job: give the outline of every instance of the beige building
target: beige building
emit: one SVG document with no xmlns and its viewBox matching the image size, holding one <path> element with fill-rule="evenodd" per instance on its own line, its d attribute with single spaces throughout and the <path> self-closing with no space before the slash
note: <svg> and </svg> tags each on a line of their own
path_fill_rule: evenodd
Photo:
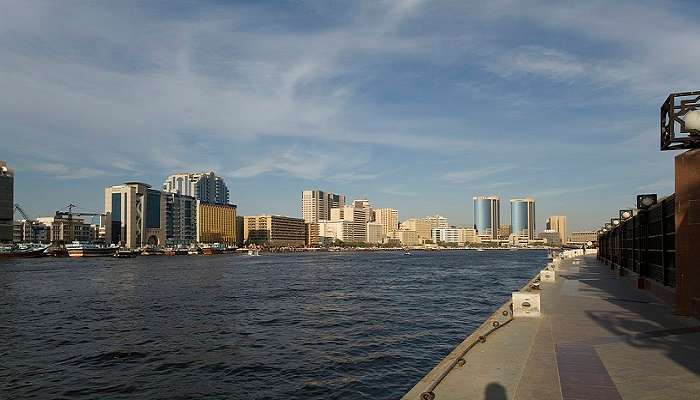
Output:
<svg viewBox="0 0 700 400">
<path fill-rule="evenodd" d="M 431 223 L 423 219 L 417 218 L 411 218 L 401 223 L 401 230 L 405 230 L 412 231 L 416 232 L 418 237 L 422 241 L 431 240 L 431 231 L 433 227 Z"/>
<path fill-rule="evenodd" d="M 322 191 L 320 190 L 306 190 L 302 192 L 301 203 L 301 211 L 302 217 L 305 222 L 318 222 L 322 220 L 330 220 L 331 208 L 343 207 L 345 204 L 345 196 Z"/>
<path fill-rule="evenodd" d="M 387 234 L 387 239 L 393 239 L 397 240 L 404 246 L 416 246 L 422 244 L 422 239 L 418 235 L 417 231 L 401 229 L 397 231 L 390 231 L 388 235 Z"/>
<path fill-rule="evenodd" d="M 150 185 L 138 182 L 128 182 L 121 185 L 110 186 L 105 189 L 105 218 L 104 223 L 105 239 L 106 243 L 118 244 L 132 248 L 148 245 L 158 246 L 165 243 L 165 218 L 166 200 L 160 191 L 151 189 Z"/>
<path fill-rule="evenodd" d="M 507 224 L 501 224 L 498 229 L 498 238 L 502 239 L 506 239 L 510 236 L 512 232 L 511 230 L 511 226 Z"/>
<path fill-rule="evenodd" d="M 477 243 L 481 242 L 476 230 L 472 228 L 459 228 L 459 244 Z"/>
<path fill-rule="evenodd" d="M 247 244 L 262 244 L 272 246 L 304 246 L 306 243 L 306 224 L 303 219 L 284 216 L 272 215 L 262 215 L 260 216 L 248 216 L 244 217 L 244 242 Z"/>
<path fill-rule="evenodd" d="M 306 237 L 306 245 L 308 246 L 315 247 L 321 244 L 319 239 L 319 223 L 305 223 L 306 231 L 305 229 Z"/>
<path fill-rule="evenodd" d="M 570 234 L 569 243 L 584 244 L 588 242 L 597 242 L 597 233 L 593 231 L 579 231 L 577 232 L 573 232 Z"/>
<path fill-rule="evenodd" d="M 410 230 L 416 232 L 421 242 L 432 241 L 432 229 L 444 229 L 449 228 L 448 219 L 439 215 L 434 216 L 428 216 L 421 218 L 412 218 L 400 223 L 401 230 Z"/>
<path fill-rule="evenodd" d="M 567 227 L 567 223 L 566 216 L 549 216 L 546 221 L 546 230 L 556 231 L 559 235 L 559 239 L 562 244 L 566 244 L 568 240 Z"/>
<path fill-rule="evenodd" d="M 559 233 L 560 232 L 555 231 L 555 230 L 548 229 L 544 231 L 539 233 L 539 238 L 545 240 L 548 245 L 553 246 L 561 246 L 562 244 L 561 237 Z"/>
<path fill-rule="evenodd" d="M 197 221 L 196 225 L 197 237 L 197 242 L 202 243 L 221 243 L 230 246 L 236 245 L 236 206 L 228 204 L 216 204 L 197 201 Z"/>
<path fill-rule="evenodd" d="M 383 234 L 386 235 L 391 231 L 399 229 L 399 221 L 398 210 L 390 208 L 378 208 L 373 210 L 374 218 L 374 222 L 380 223 L 383 228 Z"/>
<path fill-rule="evenodd" d="M 45 227 L 45 232 L 46 240 L 52 242 L 68 242 L 75 241 L 88 242 L 96 239 L 97 234 L 94 226 L 86 222 L 81 218 L 72 217 L 70 221 L 66 218 L 48 217 L 40 217 L 36 219 L 36 224 Z"/>
<path fill-rule="evenodd" d="M 386 235 L 384 231 L 384 225 L 378 222 L 368 222 L 366 231 L 367 233 L 366 243 L 377 244 L 382 243 Z"/>
<path fill-rule="evenodd" d="M 340 239 L 346 242 L 353 242 L 357 243 L 366 241 L 367 237 L 367 223 L 370 222 L 372 210 L 369 204 L 366 200 L 355 200 L 352 205 L 348 205 L 331 209 L 330 220 L 332 222 L 345 221 L 350 223 L 350 230 L 348 234 L 344 235 L 346 239 Z"/>
</svg>

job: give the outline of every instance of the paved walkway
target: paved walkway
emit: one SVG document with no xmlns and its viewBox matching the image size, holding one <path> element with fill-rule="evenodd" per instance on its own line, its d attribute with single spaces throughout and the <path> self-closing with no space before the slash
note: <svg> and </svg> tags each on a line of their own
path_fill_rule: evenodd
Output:
<svg viewBox="0 0 700 400">
<path fill-rule="evenodd" d="M 477 344 L 464 358 L 465 363 L 454 368 L 434 389 L 435 400 L 451 399 L 518 400 L 603 400 L 700 399 L 700 320 L 674 315 L 671 307 L 661 303 L 648 293 L 632 287 L 605 266 L 597 263 L 594 255 L 563 261 L 555 283 L 541 283 L 542 318 L 516 319 L 490 334 L 484 343 Z M 491 327 L 491 319 L 458 347 L 406 395 L 403 399 L 418 399 L 451 363 L 459 359 L 466 346 Z M 493 319 L 501 318 L 499 311 Z"/>
</svg>

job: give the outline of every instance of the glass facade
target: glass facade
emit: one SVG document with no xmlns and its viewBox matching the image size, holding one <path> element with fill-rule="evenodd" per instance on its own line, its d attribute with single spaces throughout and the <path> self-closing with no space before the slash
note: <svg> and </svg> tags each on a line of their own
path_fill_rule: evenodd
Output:
<svg viewBox="0 0 700 400">
<path fill-rule="evenodd" d="M 533 239 L 534 239 L 535 224 L 534 201 L 529 199 L 517 199 L 511 201 L 511 216 L 512 234 Z"/>
<path fill-rule="evenodd" d="M 13 188 L 14 180 L 13 176 L 8 174 L 6 175 L 0 175 L 0 242 L 9 242 L 13 240 L 14 216 Z"/>
<path fill-rule="evenodd" d="M 146 228 L 160 228 L 161 204 L 161 192 L 156 190 L 149 189 L 147 193 L 146 210 Z"/>
<path fill-rule="evenodd" d="M 500 200 L 496 197 L 476 197 L 473 199 L 474 203 L 474 229 L 476 229 L 479 235 L 489 235 L 493 238 L 497 237 L 500 220 Z"/>
</svg>

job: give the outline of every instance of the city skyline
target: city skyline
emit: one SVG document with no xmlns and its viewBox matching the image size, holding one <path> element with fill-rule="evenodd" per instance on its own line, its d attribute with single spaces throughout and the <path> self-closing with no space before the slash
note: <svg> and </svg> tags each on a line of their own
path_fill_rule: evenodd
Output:
<svg viewBox="0 0 700 400">
<path fill-rule="evenodd" d="M 420 0 L 329 5 L 322 2 L 266 4 L 239 3 L 95 4 L 72 8 L 52 3 L 13 3 L 0 18 L 0 80 L 6 95 L 1 103 L 3 158 L 16 170 L 15 199 L 33 215 L 49 215 L 67 203 L 77 203 L 87 209 L 99 210 L 101 188 L 133 179 L 157 185 L 168 175 L 182 170 L 217 171 L 230 184 L 231 196 L 243 215 L 269 213 L 298 216 L 298 193 L 302 188 L 321 187 L 344 193 L 349 198 L 370 198 L 377 206 L 394 207 L 405 217 L 441 213 L 456 225 L 472 225 L 471 197 L 492 192 L 504 199 L 528 196 L 537 199 L 538 215 L 567 215 L 570 231 L 594 229 L 611 217 L 609 210 L 631 208 L 636 193 L 658 193 L 661 197 L 673 191 L 671 155 L 657 152 L 658 105 L 668 92 L 696 85 L 693 67 L 700 45 L 690 39 L 678 44 L 672 37 L 695 37 L 694 10 L 672 1 L 662 10 L 648 2 L 513 5 L 506 1 L 483 4 L 442 3 L 441 7 L 428 6 Z M 635 25 L 649 28 L 632 35 Z"/>
</svg>

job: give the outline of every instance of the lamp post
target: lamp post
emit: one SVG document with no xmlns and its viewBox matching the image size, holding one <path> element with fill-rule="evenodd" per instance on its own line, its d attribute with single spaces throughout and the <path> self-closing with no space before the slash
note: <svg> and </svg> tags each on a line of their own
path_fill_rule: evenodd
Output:
<svg viewBox="0 0 700 400">
<path fill-rule="evenodd" d="M 700 91 L 671 93 L 660 108 L 660 150 L 687 150 L 675 157 L 675 202 L 674 206 L 675 222 L 675 309 L 679 314 L 700 316 L 700 246 L 697 246 L 697 239 L 700 235 Z"/>
</svg>

